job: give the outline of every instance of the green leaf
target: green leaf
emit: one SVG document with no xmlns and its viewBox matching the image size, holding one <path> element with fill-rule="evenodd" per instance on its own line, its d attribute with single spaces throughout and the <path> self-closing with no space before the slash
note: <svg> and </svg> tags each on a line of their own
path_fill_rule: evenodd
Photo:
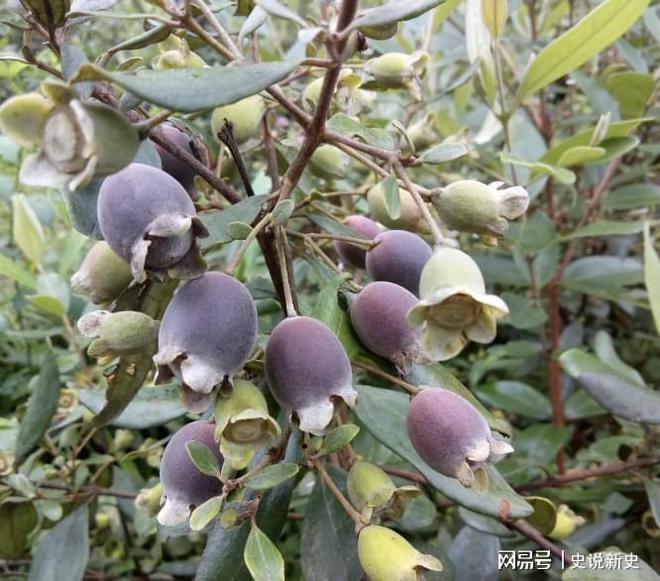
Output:
<svg viewBox="0 0 660 581">
<path fill-rule="evenodd" d="M 257 30 L 261 26 L 263 25 L 267 18 L 268 14 L 264 9 L 256 5 L 249 14 L 242 26 L 238 36 L 239 43 L 245 38 Z"/>
<path fill-rule="evenodd" d="M 640 423 L 653 424 L 660 424 L 660 393 L 647 389 L 636 384 L 615 368 L 603 362 L 581 349 L 573 348 L 564 353 L 558 358 L 564 370 L 581 384 L 590 395 L 604 407 L 615 415 Z"/>
<path fill-rule="evenodd" d="M 17 467 L 37 445 L 49 426 L 57 408 L 60 390 L 60 381 L 57 363 L 52 351 L 46 350 L 41 363 L 40 371 L 32 386 L 32 392 L 25 416 L 21 422 L 15 454 L 15 460 Z"/>
<path fill-rule="evenodd" d="M 508 163 L 519 166 L 528 168 L 532 170 L 531 179 L 539 174 L 551 176 L 561 183 L 569 185 L 574 183 L 576 179 L 575 173 L 567 169 L 539 161 L 531 162 L 511 155 L 501 151 L 500 158 L 503 163 Z"/>
<path fill-rule="evenodd" d="M 366 10 L 351 23 L 349 29 L 352 30 L 362 27 L 372 27 L 386 25 L 401 21 L 405 21 L 416 17 L 432 9 L 441 4 L 444 0 L 395 0 L 387 4 Z"/>
<path fill-rule="evenodd" d="M 603 200 L 603 205 L 606 209 L 615 210 L 626 210 L 654 206 L 660 204 L 660 185 L 648 183 L 637 183 L 619 188 L 608 193 Z"/>
<path fill-rule="evenodd" d="M 66 16 L 70 9 L 71 5 L 71 0 L 22 0 L 23 4 L 28 8 L 40 23 L 50 30 L 54 30 L 62 26 L 66 20 Z"/>
<path fill-rule="evenodd" d="M 391 150 L 395 150 L 395 142 L 393 136 L 385 129 L 374 127 L 366 127 L 354 119 L 342 113 L 338 113 L 329 119 L 327 125 L 328 129 L 342 135 L 358 138 L 368 144 L 384 149 Z"/>
<path fill-rule="evenodd" d="M 582 65 L 614 42 L 626 32 L 642 14 L 649 3 L 649 0 L 607 0 L 598 6 L 572 28 L 544 48 L 532 62 L 525 74 L 517 95 L 519 101 L 544 87 Z"/>
<path fill-rule="evenodd" d="M 3 254 L 0 254 L 0 274 L 10 278 L 22 286 L 29 288 L 36 288 L 36 280 L 34 276 L 19 265 L 17 260 L 13 260 Z"/>
<path fill-rule="evenodd" d="M 190 440 L 186 442 L 186 448 L 189 456 L 192 462 L 198 470 L 204 474 L 211 476 L 219 476 L 220 472 L 220 465 L 216 456 L 210 448 L 201 442 L 194 440 Z"/>
<path fill-rule="evenodd" d="M 163 386 L 142 388 L 119 416 L 109 422 L 109 425 L 127 429 L 140 430 L 162 425 L 185 414 L 186 410 L 180 402 L 180 391 L 178 385 L 172 384 Z M 104 407 L 106 399 L 105 392 L 97 389 L 81 389 L 79 393 L 80 402 L 86 407 L 95 413 L 99 413 Z"/>
<path fill-rule="evenodd" d="M 612 256 L 587 256 L 577 259 L 566 268 L 562 284 L 566 287 L 580 292 L 598 294 L 598 291 L 610 289 L 627 285 L 633 285 L 641 283 L 643 279 L 642 265 L 637 260 L 630 258 L 620 258 Z"/>
<path fill-rule="evenodd" d="M 568 239 L 586 237 L 606 236 L 627 235 L 640 233 L 643 229 L 643 224 L 641 221 L 631 222 L 600 220 L 576 230 L 561 238 Z"/>
<path fill-rule="evenodd" d="M 527 499 L 534 509 L 534 513 L 526 519 L 529 523 L 546 536 L 552 532 L 556 524 L 557 516 L 557 509 L 553 502 L 544 497 L 528 496 Z"/>
<path fill-rule="evenodd" d="M 268 536 L 255 525 L 253 525 L 250 532 L 246 543 L 244 555 L 245 563 L 250 573 L 255 581 L 284 581 L 284 560 L 276 545 L 272 542 Z"/>
<path fill-rule="evenodd" d="M 85 235 L 99 240 L 103 238 L 98 225 L 97 208 L 97 204 L 100 188 L 103 182 L 103 178 L 98 178 L 92 180 L 89 184 L 72 192 L 65 188 L 62 191 L 72 223 L 73 227 L 80 232 Z"/>
<path fill-rule="evenodd" d="M 587 145 L 591 144 L 595 127 L 577 133 L 571 137 L 563 140 L 559 142 L 549 149 L 538 161 L 548 164 L 556 164 L 565 151 L 574 147 Z M 617 137 L 622 137 L 626 136 L 637 128 L 641 123 L 654 120 L 653 118 L 649 117 L 610 123 L 606 133 L 599 145 L 600 146 L 606 148 L 606 140 Z"/>
<path fill-rule="evenodd" d="M 302 573 L 305 581 L 359 581 L 363 575 L 357 556 L 357 544 L 354 524 L 336 498 L 319 477 L 306 505 L 300 540 Z M 333 466 L 327 466 L 328 472 L 333 481 L 342 492 L 347 496 L 345 472 Z"/>
<path fill-rule="evenodd" d="M 275 225 L 284 225 L 290 217 L 293 212 L 295 208 L 295 203 L 292 199 L 287 199 L 281 201 L 277 203 L 273 210 L 272 215 L 272 223 Z"/>
<path fill-rule="evenodd" d="M 145 100 L 160 106 L 183 112 L 194 112 L 226 105 L 257 93 L 282 80 L 299 64 L 293 61 L 275 61 L 275 62 L 204 68 L 156 70 L 145 69 L 135 72 L 110 72 L 94 65 L 86 64 L 81 67 L 74 79 L 75 82 L 101 80 L 111 81 Z"/>
<path fill-rule="evenodd" d="M 23 557 L 28 547 L 29 534 L 34 529 L 38 522 L 38 514 L 32 501 L 22 502 L 3 502 L 0 506 L 0 547 L 0 559 L 18 559 Z"/>
<path fill-rule="evenodd" d="M 507 17 L 507 0 L 482 0 L 481 4 L 482 18 L 485 25 L 488 30 L 495 39 L 498 39 L 501 35 L 505 25 Z"/>
<path fill-rule="evenodd" d="M 606 139 L 600 142 L 599 147 L 605 149 L 605 154 L 597 160 L 585 163 L 585 165 L 591 165 L 602 164 L 621 156 L 638 147 L 640 143 L 640 139 L 635 136 L 621 136 Z"/>
<path fill-rule="evenodd" d="M 218 516 L 222 507 L 222 496 L 216 496 L 209 499 L 194 509 L 190 516 L 189 523 L 191 530 L 196 531 L 201 531 L 212 521 Z"/>
<path fill-rule="evenodd" d="M 225 231 L 228 238 L 232 240 L 246 240 L 252 231 L 252 227 L 250 225 L 243 222 L 239 222 L 235 221 L 228 224 Z"/>
<path fill-rule="evenodd" d="M 570 420 L 574 420 L 598 416 L 606 413 L 606 410 L 597 402 L 583 389 L 578 389 L 567 398 L 564 402 L 564 411 L 566 419 Z"/>
<path fill-rule="evenodd" d="M 274 487 L 291 478 L 297 474 L 300 468 L 297 464 L 286 462 L 280 462 L 280 463 L 269 466 L 257 472 L 247 480 L 246 486 L 254 490 L 266 490 Z"/>
<path fill-rule="evenodd" d="M 660 335 L 660 259 L 654 247 L 654 243 L 650 231 L 650 226 L 648 222 L 644 224 L 644 278 L 651 308 L 657 331 Z"/>
<path fill-rule="evenodd" d="M 200 216 L 209 233 L 209 237 L 201 240 L 201 245 L 202 249 L 207 249 L 215 245 L 227 243 L 233 240 L 229 235 L 228 230 L 229 225 L 234 222 L 239 222 L 245 224 L 252 224 L 258 215 L 268 195 L 263 194 L 249 197 L 234 205 L 222 210 L 214 210 L 203 212 Z"/>
<path fill-rule="evenodd" d="M 66 312 L 64 306 L 57 297 L 46 295 L 32 295 L 27 297 L 30 302 L 39 309 L 47 313 L 61 318 Z"/>
<path fill-rule="evenodd" d="M 87 504 L 83 504 L 56 525 L 53 529 L 48 532 L 39 545 L 33 559 L 28 579 L 32 581 L 79 581 L 83 579 L 90 553 L 88 527 L 89 513 Z"/>
<path fill-rule="evenodd" d="M 243 558 L 244 549 L 250 530 L 250 522 L 244 522 L 241 526 L 225 529 L 220 526 L 213 527 L 208 536 L 206 547 L 195 576 L 195 581 L 243 581 L 249 577 Z M 275 488 L 266 492 L 261 499 L 257 513 L 257 523 L 271 539 L 277 539 L 286 520 L 291 496 L 295 483 L 294 479 L 288 479 Z M 291 461 L 298 461 L 297 454 L 297 445 L 294 439 L 288 449 L 284 460 Z M 252 498 L 252 492 L 248 491 L 245 500 Z"/>
<path fill-rule="evenodd" d="M 328 454 L 342 449 L 352 441 L 356 437 L 360 430 L 360 428 L 354 424 L 348 423 L 336 427 L 331 430 L 324 436 L 322 445 L 319 451 L 319 454 Z"/>
<path fill-rule="evenodd" d="M 475 387 L 474 391 L 478 397 L 492 406 L 498 407 L 506 412 L 518 414 L 530 418 L 540 420 L 546 420 L 551 417 L 552 409 L 549 399 L 531 386 L 522 382 L 502 380 Z"/>
<path fill-rule="evenodd" d="M 425 151 L 420 157 L 421 162 L 431 164 L 441 164 L 458 159 L 469 153 L 467 146 L 461 143 L 442 143 Z"/>
<path fill-rule="evenodd" d="M 358 352 L 360 348 L 359 344 L 351 325 L 349 313 L 339 305 L 339 290 L 344 283 L 344 279 L 340 277 L 335 277 L 328 282 L 317 296 L 316 302 L 312 316 L 326 324 L 335 334 L 342 344 L 349 358 L 354 357 Z"/>
<path fill-rule="evenodd" d="M 515 445 L 515 452 L 510 458 L 514 459 L 524 458 L 531 466 L 545 466 L 553 462 L 560 449 L 567 443 L 571 436 L 572 428 L 568 426 L 557 426 L 547 423 L 537 423 L 516 432 L 514 443 Z"/>
<path fill-rule="evenodd" d="M 563 167 L 570 167 L 582 165 L 602 158 L 606 151 L 603 147 L 583 146 L 576 146 L 563 152 L 557 163 L 558 166 Z"/>
<path fill-rule="evenodd" d="M 606 332 L 601 330 L 596 332 L 593 341 L 593 347 L 597 357 L 604 363 L 615 369 L 618 374 L 630 381 L 642 387 L 646 387 L 646 383 L 640 373 L 635 369 L 624 362 L 620 357 L 615 349 L 613 338 Z"/>
<path fill-rule="evenodd" d="M 623 117 L 628 118 L 636 117 L 644 113 L 650 98 L 655 90 L 655 80 L 652 75 L 638 72 L 627 71 L 610 75 L 606 78 L 605 83 L 607 88 L 619 104 L 621 113 Z"/>
<path fill-rule="evenodd" d="M 502 321 L 507 322 L 516 328 L 521 329 L 533 329 L 544 323 L 548 318 L 546 310 L 536 305 L 535 302 L 523 296 L 508 292 L 502 292 L 502 298 L 509 307 L 509 314 Z"/>
<path fill-rule="evenodd" d="M 441 475 L 430 468 L 415 451 L 408 437 L 406 426 L 406 416 L 410 398 L 404 394 L 390 390 L 358 385 L 359 394 L 356 412 L 360 420 L 374 437 L 391 450 L 412 464 L 428 480 L 430 484 L 450 499 L 463 506 L 478 513 L 498 517 L 502 502 L 508 502 L 510 509 L 510 513 L 513 518 L 523 518 L 533 511 L 522 497 L 516 494 L 493 466 L 488 466 L 487 471 L 490 483 L 487 491 L 480 492 L 464 487 L 458 480 Z"/>
<path fill-rule="evenodd" d="M 307 23 L 296 13 L 276 0 L 256 0 L 256 4 L 269 14 L 284 19 L 294 22 L 303 27 L 307 27 Z"/>
<path fill-rule="evenodd" d="M 401 204 L 398 184 L 396 179 L 394 176 L 390 175 L 380 182 L 383 191 L 385 208 L 388 215 L 394 220 L 400 218 L 401 214 Z"/>
<path fill-rule="evenodd" d="M 38 217 L 29 204 L 24 194 L 17 194 L 12 197 L 12 208 L 13 222 L 12 227 L 14 240 L 25 256 L 36 265 L 40 265 L 45 246 L 45 235 L 41 224 Z"/>
</svg>

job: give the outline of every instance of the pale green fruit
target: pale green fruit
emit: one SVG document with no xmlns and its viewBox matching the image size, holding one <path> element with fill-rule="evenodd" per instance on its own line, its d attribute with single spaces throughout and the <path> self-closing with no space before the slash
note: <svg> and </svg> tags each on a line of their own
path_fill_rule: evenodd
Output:
<svg viewBox="0 0 660 581">
<path fill-rule="evenodd" d="M 360 510 L 371 509 L 381 507 L 387 504 L 393 496 L 396 487 L 389 476 L 380 468 L 373 464 L 362 461 L 356 461 L 348 472 L 348 477 L 347 484 L 349 496 L 353 504 Z"/>
<path fill-rule="evenodd" d="M 364 528 L 359 534 L 358 541 L 358 554 L 361 565 L 371 581 L 415 581 L 419 579 L 418 574 L 426 570 L 437 571 L 442 571 L 443 567 L 441 561 L 434 556 L 421 553 L 399 534 L 387 528 L 375 525 Z"/>
<path fill-rule="evenodd" d="M 418 51 L 412 54 L 400 53 L 388 53 L 370 60 L 365 64 L 365 69 L 377 82 L 386 87 L 395 88 L 402 88 L 407 87 L 412 80 L 423 77 L 429 57 L 425 52 Z"/>
<path fill-rule="evenodd" d="M 21 95 L 17 95 L 6 100 L 0 107 L 0 130 L 17 143 L 21 145 L 41 145 L 44 127 L 47 118 L 53 107 L 52 103 L 41 94 L 33 92 Z"/>
<path fill-rule="evenodd" d="M 93 245 L 76 273 L 71 277 L 71 288 L 78 294 L 87 296 L 96 304 L 102 304 L 114 300 L 133 280 L 130 265 L 116 254 L 105 241 L 99 241 Z"/>
<path fill-rule="evenodd" d="M 421 211 L 411 194 L 405 189 L 399 188 L 400 211 L 400 215 L 395 218 L 388 213 L 385 201 L 385 193 L 381 182 L 368 191 L 367 196 L 367 200 L 371 216 L 380 223 L 391 229 L 395 229 L 406 230 L 414 232 L 425 232 L 428 227 Z"/>
<path fill-rule="evenodd" d="M 344 177 L 350 164 L 350 159 L 344 152 L 333 146 L 325 144 L 317 148 L 310 160 L 313 171 L 322 177 L 330 178 L 335 177 Z"/>
<path fill-rule="evenodd" d="M 516 219 L 524 214 L 529 204 L 529 196 L 526 190 L 519 186 L 500 189 L 504 182 L 494 182 L 487 185 L 474 180 L 460 180 L 450 184 L 435 194 L 433 198 L 433 204 L 443 222 L 450 228 L 461 231 L 475 233 L 487 238 L 503 236 L 508 227 L 508 220 Z"/>
<path fill-rule="evenodd" d="M 205 61 L 195 53 L 191 51 L 185 39 L 179 37 L 175 35 L 170 35 L 166 40 L 159 44 L 160 54 L 155 57 L 152 61 L 152 68 L 161 70 L 183 68 L 202 68 L 206 66 Z"/>
<path fill-rule="evenodd" d="M 233 134 L 236 141 L 240 144 L 257 137 L 261 135 L 262 131 L 261 121 L 266 110 L 266 104 L 264 99 L 258 95 L 253 95 L 234 103 L 217 108 L 213 111 L 211 123 L 213 134 L 217 137 L 218 132 L 222 129 L 225 119 L 233 124 Z"/>
<path fill-rule="evenodd" d="M 83 316 L 78 322 L 78 328 L 83 336 L 94 338 L 87 349 L 90 356 L 101 358 L 140 353 L 150 354 L 156 351 L 159 323 L 144 313 L 133 311 L 121 311 L 112 313 L 107 311 L 94 311 Z"/>
<path fill-rule="evenodd" d="M 575 514 L 566 504 L 560 504 L 557 510 L 555 526 L 548 536 L 553 539 L 558 540 L 562 540 L 567 538 L 574 533 L 577 527 L 581 526 L 586 522 L 584 518 Z"/>
<path fill-rule="evenodd" d="M 246 467 L 256 451 L 263 449 L 272 444 L 280 433 L 280 428 L 276 421 L 269 415 L 266 399 L 257 386 L 250 382 L 239 379 L 235 379 L 232 391 L 227 395 L 219 394 L 216 400 L 215 409 L 215 418 L 216 422 L 215 437 L 220 443 L 220 451 L 233 468 L 238 470 Z"/>
</svg>

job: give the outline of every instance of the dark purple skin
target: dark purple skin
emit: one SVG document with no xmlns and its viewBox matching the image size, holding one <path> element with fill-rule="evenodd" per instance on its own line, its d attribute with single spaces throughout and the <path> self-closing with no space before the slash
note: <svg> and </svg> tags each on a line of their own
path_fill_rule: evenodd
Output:
<svg viewBox="0 0 660 581">
<path fill-rule="evenodd" d="M 167 151 L 158 144 L 154 143 L 156 149 L 161 159 L 162 170 L 167 173 L 175 179 L 190 193 L 194 188 L 194 180 L 196 173 L 188 164 L 173 155 Z M 166 138 L 193 155 L 190 136 L 184 131 L 173 125 L 166 124 L 159 126 Z"/>
<path fill-rule="evenodd" d="M 173 178 L 163 171 L 151 166 L 134 163 L 122 170 L 106 178 L 101 186 L 98 201 L 98 220 L 102 235 L 113 250 L 127 262 L 131 262 L 132 248 L 136 241 L 145 237 L 150 223 L 159 216 L 166 214 L 195 216 L 195 208 L 186 190 Z M 185 256 L 190 249 L 193 242 L 192 233 L 189 231 L 183 235 L 169 238 L 153 237 L 147 256 L 146 265 L 153 268 L 165 268 L 174 265 Z"/>
<path fill-rule="evenodd" d="M 159 334 L 159 347 L 174 344 L 187 354 L 196 356 L 223 369 L 230 377 L 240 370 L 253 351 L 257 334 L 257 311 L 251 295 L 244 285 L 229 275 L 217 272 L 208 272 L 201 277 L 189 281 L 180 287 L 168 305 L 161 322 Z"/>
<path fill-rule="evenodd" d="M 160 478 L 165 496 L 171 495 L 191 505 L 197 506 L 221 492 L 221 486 L 218 479 L 201 473 L 192 462 L 186 448 L 186 443 L 191 440 L 199 441 L 213 451 L 221 466 L 224 460 L 219 450 L 219 446 L 214 437 L 215 423 L 199 420 L 187 424 L 178 430 L 167 445 L 162 457 L 160 467 Z"/>
<path fill-rule="evenodd" d="M 366 269 L 374 281 L 388 281 L 402 286 L 418 297 L 419 291 L 419 281 L 423 267 L 432 255 L 432 249 L 422 238 L 410 232 L 401 230 L 391 230 L 379 234 L 374 240 L 377 244 L 366 253 Z"/>
<path fill-rule="evenodd" d="M 299 316 L 285 319 L 276 326 L 269 339 L 265 349 L 265 367 L 267 382 L 276 401 L 285 409 L 292 410 L 305 407 L 336 393 L 336 389 L 352 383 L 352 372 L 349 360 L 341 344 L 333 332 L 324 323 L 309 317 Z"/>
<path fill-rule="evenodd" d="M 407 324 L 406 314 L 419 301 L 410 291 L 396 284 L 384 281 L 369 283 L 357 296 L 352 304 L 350 313 L 352 325 L 361 342 L 371 351 L 394 362 L 397 366 L 405 367 L 405 363 L 415 360 L 420 351 L 421 327 L 413 329 Z"/>
<path fill-rule="evenodd" d="M 478 442 L 491 439 L 490 429 L 486 421 L 476 408 L 461 396 L 442 388 L 429 388 L 413 397 L 407 414 L 407 431 L 412 444 L 419 455 L 431 468 L 444 475 L 453 477 L 466 458 L 466 452 Z"/>
<path fill-rule="evenodd" d="M 334 245 L 337 253 L 343 263 L 348 266 L 359 269 L 365 270 L 366 250 L 362 247 L 343 241 L 335 241 Z M 359 215 L 353 215 L 346 218 L 344 222 L 347 227 L 363 236 L 366 240 L 373 240 L 377 235 L 381 233 L 381 229 L 378 224 L 369 218 Z"/>
</svg>

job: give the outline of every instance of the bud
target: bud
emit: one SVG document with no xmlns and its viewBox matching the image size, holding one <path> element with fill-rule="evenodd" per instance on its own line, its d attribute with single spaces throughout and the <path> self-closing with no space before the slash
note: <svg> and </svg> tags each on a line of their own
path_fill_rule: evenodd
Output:
<svg viewBox="0 0 660 581">
<path fill-rule="evenodd" d="M 299 418 L 301 430 L 316 435 L 323 435 L 333 416 L 334 407 L 332 399 L 338 397 L 344 400 L 350 407 L 354 406 L 357 394 L 352 385 L 352 371 L 348 357 L 337 337 L 324 323 L 309 317 L 297 316 L 284 319 L 274 329 L 265 347 L 265 367 L 268 384 L 276 401 L 290 413 L 295 412 Z"/>
<path fill-rule="evenodd" d="M 433 199 L 433 204 L 443 222 L 450 228 L 457 230 L 479 234 L 484 238 L 500 237 L 506 232 L 508 225 L 507 220 L 513 220 L 523 215 L 527 209 L 529 202 L 529 194 L 524 188 L 517 186 L 500 189 L 504 182 L 493 182 L 487 185 L 474 180 L 461 180 L 453 183 L 435 193 Z"/>
<path fill-rule="evenodd" d="M 158 45 L 160 54 L 153 58 L 152 63 L 152 68 L 161 70 L 183 68 L 202 68 L 206 66 L 205 61 L 195 53 L 191 51 L 186 40 L 174 35 L 170 35 L 167 39 Z"/>
<path fill-rule="evenodd" d="M 81 102 L 73 91 L 65 85 L 50 82 L 41 85 L 54 105 L 45 118 L 37 116 L 32 126 L 32 140 L 39 143 L 33 132 L 43 123 L 41 135 L 41 151 L 26 158 L 20 170 L 20 180 L 27 185 L 40 186 L 66 186 L 73 191 L 87 184 L 93 177 L 109 175 L 122 169 L 132 161 L 138 149 L 139 141 L 137 132 L 128 119 L 116 110 L 104 104 L 93 102 Z"/>
<path fill-rule="evenodd" d="M 135 504 L 136 508 L 144 510 L 152 517 L 156 515 L 159 511 L 163 492 L 163 487 L 161 483 L 149 488 L 142 488 L 135 500 Z"/>
<path fill-rule="evenodd" d="M 271 445 L 281 432 L 279 425 L 269 414 L 266 399 L 257 386 L 248 381 L 237 379 L 234 383 L 231 393 L 226 396 L 220 393 L 216 400 L 215 413 L 216 426 L 215 431 L 215 439 L 220 442 L 220 450 L 225 459 L 234 469 L 239 470 L 245 468 L 253 457 L 254 453 Z"/>
<path fill-rule="evenodd" d="M 53 107 L 52 103 L 39 93 L 34 92 L 13 96 L 5 101 L 0 107 L 0 130 L 19 145 L 40 145 L 42 141 L 43 131 L 46 120 Z"/>
<path fill-rule="evenodd" d="M 78 328 L 82 335 L 88 337 L 94 337 L 88 348 L 88 354 L 93 357 L 115 357 L 129 354 L 152 353 L 156 350 L 156 341 L 159 327 L 159 323 L 144 313 L 133 311 L 121 311 L 113 313 L 106 311 L 94 311 L 83 316 L 78 322 Z"/>
<path fill-rule="evenodd" d="M 331 145 L 326 144 L 318 147 L 315 151 L 310 160 L 312 170 L 321 177 L 328 178 L 345 177 L 350 164 L 350 160 L 349 156 L 339 149 Z"/>
<path fill-rule="evenodd" d="M 261 121 L 266 111 L 266 102 L 260 95 L 253 95 L 237 102 L 217 108 L 213 111 L 211 123 L 213 134 L 216 138 L 224 124 L 225 120 L 232 123 L 233 135 L 237 143 L 241 144 L 253 138 L 256 138 L 262 134 L 262 128 Z"/>
<path fill-rule="evenodd" d="M 555 526 L 548 536 L 555 540 L 562 540 L 567 538 L 574 533 L 577 527 L 584 525 L 586 521 L 583 517 L 576 515 L 574 511 L 564 504 L 560 504 L 557 509 Z"/>
<path fill-rule="evenodd" d="M 133 279 L 129 265 L 114 252 L 105 241 L 99 241 L 94 244 L 78 269 L 71 278 L 71 286 L 75 294 L 86 295 L 96 304 L 108 303 L 117 298 Z"/>
<path fill-rule="evenodd" d="M 493 436 L 487 422 L 475 407 L 462 397 L 450 391 L 439 388 L 429 388 L 417 393 L 412 399 L 407 414 L 407 430 L 411 443 L 422 459 L 432 468 L 443 475 L 458 479 L 464 486 L 471 487 L 475 482 L 475 471 L 482 468 L 487 464 L 497 461 L 504 455 L 513 451 L 510 444 Z"/>
<path fill-rule="evenodd" d="M 360 562 L 370 581 L 418 581 L 420 573 L 428 570 L 433 571 L 442 571 L 443 567 L 439 559 L 431 555 L 421 553 L 416 549 L 402 536 L 388 528 L 376 525 L 371 525 L 361 530 L 358 539 L 358 553 Z"/>
<path fill-rule="evenodd" d="M 395 229 L 406 230 L 416 232 L 426 232 L 428 227 L 420 209 L 418 205 L 410 193 L 406 189 L 399 188 L 400 209 L 400 214 L 397 218 L 393 218 L 388 212 L 385 202 L 385 193 L 382 182 L 370 189 L 367 194 L 367 200 L 369 207 L 369 212 L 373 218 L 388 228 Z"/>
<path fill-rule="evenodd" d="M 439 137 L 434 127 L 433 120 L 433 114 L 428 114 L 407 129 L 407 134 L 414 146 L 416 150 L 421 150 L 426 149 L 437 142 Z"/>
<path fill-rule="evenodd" d="M 408 88 L 416 100 L 421 100 L 421 83 L 420 79 L 424 77 L 429 58 L 428 53 L 421 51 L 417 51 L 411 54 L 399 53 L 388 53 L 372 59 L 365 64 L 365 71 L 372 76 L 379 85 L 386 88 Z"/>
<path fill-rule="evenodd" d="M 420 279 L 419 294 L 421 300 L 408 313 L 408 321 L 411 326 L 416 327 L 422 326 L 422 344 L 426 355 L 433 361 L 444 361 L 456 356 L 470 340 L 482 343 L 491 343 L 496 336 L 496 320 L 509 312 L 505 302 L 497 296 L 486 293 L 484 280 L 478 266 L 470 256 L 459 250 L 447 247 L 440 247 L 433 255 L 423 268 Z"/>
</svg>

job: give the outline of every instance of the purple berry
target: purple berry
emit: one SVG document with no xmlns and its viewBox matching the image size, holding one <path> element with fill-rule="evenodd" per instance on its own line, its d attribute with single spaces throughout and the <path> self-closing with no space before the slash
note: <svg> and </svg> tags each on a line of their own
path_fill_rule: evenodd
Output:
<svg viewBox="0 0 660 581">
<path fill-rule="evenodd" d="M 364 270 L 365 268 L 366 250 L 359 246 L 343 241 L 335 241 L 334 245 L 336 251 L 342 262 L 348 266 Z M 377 223 L 367 217 L 359 215 L 353 215 L 346 218 L 344 223 L 347 227 L 361 235 L 367 240 L 372 240 L 382 231 Z"/>
<path fill-rule="evenodd" d="M 156 143 L 155 147 L 161 159 L 162 170 L 174 178 L 190 193 L 194 188 L 194 180 L 196 173 L 190 165 L 175 156 Z M 190 136 L 183 130 L 173 125 L 165 124 L 160 127 L 165 137 L 192 155 L 191 140 Z"/>
<path fill-rule="evenodd" d="M 369 249 L 366 255 L 366 265 L 368 273 L 375 281 L 388 281 L 402 286 L 417 296 L 419 292 L 419 282 L 422 269 L 432 254 L 432 249 L 422 238 L 415 234 L 401 230 L 393 230 L 379 234 L 374 240 L 377 244 Z"/>
</svg>

